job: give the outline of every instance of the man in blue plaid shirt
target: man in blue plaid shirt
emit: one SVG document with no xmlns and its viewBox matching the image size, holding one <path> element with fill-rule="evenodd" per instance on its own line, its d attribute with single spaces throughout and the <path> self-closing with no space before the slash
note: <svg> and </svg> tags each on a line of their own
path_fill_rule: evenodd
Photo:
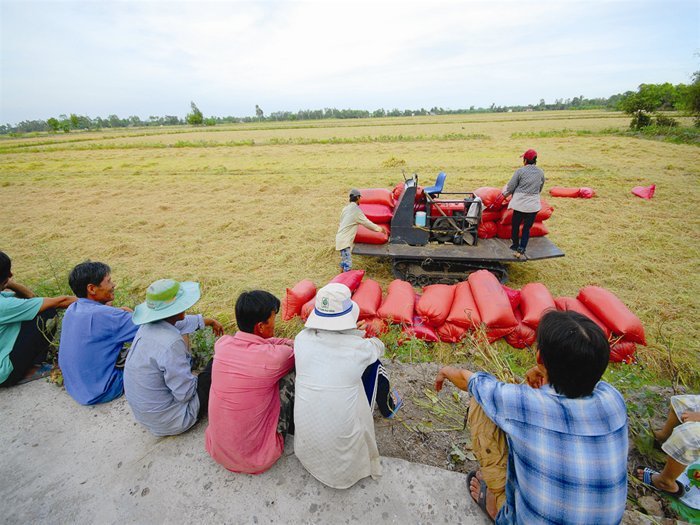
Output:
<svg viewBox="0 0 700 525">
<path fill-rule="evenodd" d="M 480 471 L 471 473 L 468 480 L 471 497 L 499 524 L 567 523 L 599 525 L 620 523 L 625 507 L 627 488 L 626 462 L 628 449 L 627 418 L 624 399 L 614 387 L 600 380 L 609 360 L 609 345 L 602 331 L 593 321 L 577 313 L 552 311 L 542 316 L 537 333 L 537 366 L 527 372 L 527 385 L 506 384 L 486 373 L 443 367 L 437 375 L 435 387 L 439 392 L 445 379 L 473 395 L 469 412 L 469 422 L 474 452 L 480 464 Z"/>
</svg>

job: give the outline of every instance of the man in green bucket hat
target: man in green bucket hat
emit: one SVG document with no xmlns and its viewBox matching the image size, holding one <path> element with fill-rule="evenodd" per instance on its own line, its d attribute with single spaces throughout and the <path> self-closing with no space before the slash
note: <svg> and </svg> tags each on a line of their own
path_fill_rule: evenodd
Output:
<svg viewBox="0 0 700 525">
<path fill-rule="evenodd" d="M 216 336 L 223 336 L 223 327 L 217 320 L 184 314 L 200 299 L 199 282 L 181 282 L 171 279 L 161 279 L 151 284 L 147 289 L 145 302 L 136 306 L 133 315 L 133 323 L 140 326 L 137 332 L 125 364 L 124 377 L 125 394 L 137 421 L 146 427 L 156 436 L 176 435 L 186 431 L 207 411 L 211 375 L 212 359 L 197 378 L 191 371 L 191 357 L 187 344 L 174 324 L 182 321 L 199 324 L 196 328 L 211 326 Z"/>
</svg>

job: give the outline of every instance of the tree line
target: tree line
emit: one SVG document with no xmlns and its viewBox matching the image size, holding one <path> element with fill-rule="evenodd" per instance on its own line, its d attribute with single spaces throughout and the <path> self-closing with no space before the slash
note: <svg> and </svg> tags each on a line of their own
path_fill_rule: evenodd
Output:
<svg viewBox="0 0 700 525">
<path fill-rule="evenodd" d="M 64 114 L 44 120 L 27 120 L 14 125 L 8 124 L 0 125 L 0 134 L 36 132 L 67 133 L 74 130 L 97 130 L 107 128 L 149 127 L 162 126 L 193 125 L 214 126 L 220 124 L 271 121 L 299 121 L 308 120 L 374 118 L 477 113 L 598 109 L 624 111 L 632 116 L 631 128 L 640 128 L 654 123 L 654 113 L 657 125 L 674 126 L 675 121 L 659 113 L 665 111 L 684 111 L 695 116 L 696 125 L 700 126 L 700 70 L 694 74 L 693 84 L 641 84 L 637 90 L 600 98 L 586 98 L 582 95 L 573 98 L 557 99 L 548 105 L 543 98 L 537 104 L 501 106 L 494 104 L 486 108 L 472 106 L 462 109 L 449 109 L 438 107 L 414 109 L 369 110 L 326 108 L 313 110 L 306 109 L 295 112 L 287 111 L 272 112 L 266 116 L 260 105 L 255 104 L 255 116 L 236 117 L 232 116 L 222 117 L 212 116 L 206 117 L 194 102 L 190 103 L 190 112 L 183 118 L 176 116 L 150 116 L 146 121 L 137 116 L 122 118 L 111 114 L 107 118 L 97 117 L 93 118 L 75 114 Z"/>
</svg>

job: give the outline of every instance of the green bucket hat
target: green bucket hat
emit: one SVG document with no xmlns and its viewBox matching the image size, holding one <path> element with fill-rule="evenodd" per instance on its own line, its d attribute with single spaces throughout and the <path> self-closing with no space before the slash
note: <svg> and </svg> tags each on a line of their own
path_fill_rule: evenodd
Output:
<svg viewBox="0 0 700 525">
<path fill-rule="evenodd" d="M 140 325 L 164 319 L 183 312 L 193 306 L 200 298 L 200 287 L 198 282 L 181 282 L 171 279 L 162 279 L 152 283 L 147 289 L 145 302 L 136 306 L 132 318 L 134 324 Z"/>
</svg>

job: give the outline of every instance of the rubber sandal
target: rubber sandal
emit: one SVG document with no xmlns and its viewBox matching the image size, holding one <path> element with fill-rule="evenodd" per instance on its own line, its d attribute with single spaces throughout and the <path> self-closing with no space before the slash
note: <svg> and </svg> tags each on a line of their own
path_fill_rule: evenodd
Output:
<svg viewBox="0 0 700 525">
<path fill-rule="evenodd" d="M 487 486 L 485 480 L 478 480 L 480 484 L 479 496 L 479 500 L 474 500 L 471 494 L 471 480 L 476 478 L 477 471 L 470 471 L 467 477 L 467 488 L 469 492 L 469 496 L 472 501 L 474 501 L 489 519 L 493 523 L 494 521 L 489 514 L 486 508 L 486 504 Z"/>
<path fill-rule="evenodd" d="M 391 419 L 395 417 L 396 413 L 400 410 L 403 405 L 403 401 L 397 390 L 393 388 L 392 392 L 392 396 L 394 403 L 394 407 L 390 414 L 385 419 Z"/>
<path fill-rule="evenodd" d="M 24 378 L 17 382 L 17 385 L 23 384 L 43 378 L 48 376 L 51 372 L 53 368 L 53 365 L 46 363 L 42 363 L 31 375 Z"/>
<path fill-rule="evenodd" d="M 643 470 L 642 483 L 645 485 L 659 493 L 667 495 L 672 497 L 679 498 L 685 495 L 685 486 L 677 481 L 678 490 L 674 492 L 667 491 L 663 489 L 658 488 L 653 485 L 652 478 L 653 474 L 658 474 L 660 473 L 648 467 L 641 466 L 637 466 L 636 471 Z"/>
</svg>

